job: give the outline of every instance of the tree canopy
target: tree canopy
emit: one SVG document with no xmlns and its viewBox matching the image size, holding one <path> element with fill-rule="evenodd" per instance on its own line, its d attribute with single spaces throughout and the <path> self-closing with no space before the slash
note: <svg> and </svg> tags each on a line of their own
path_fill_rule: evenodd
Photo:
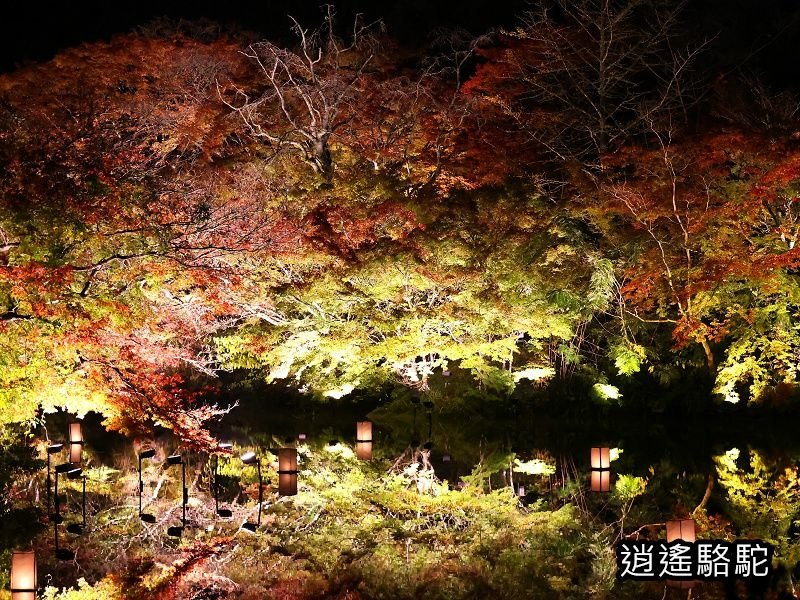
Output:
<svg viewBox="0 0 800 600">
<path fill-rule="evenodd" d="M 521 382 L 579 374 L 610 388 L 640 373 L 668 382 L 685 369 L 709 370 L 721 398 L 757 400 L 777 387 L 797 383 L 797 287 L 800 163 L 795 120 L 775 101 L 772 119 L 750 118 L 765 106 L 743 96 L 726 103 L 726 81 L 712 79 L 694 61 L 703 44 L 681 46 L 674 34 L 677 11 L 644 14 L 641 3 L 581 2 L 557 18 L 549 11 L 530 13 L 518 30 L 474 38 L 459 31 L 441 35 L 423 51 L 402 48 L 379 23 L 356 22 L 341 35 L 329 11 L 318 30 L 294 21 L 294 45 L 134 33 L 64 51 L 51 61 L 0 76 L 0 422 L 29 422 L 41 410 L 100 411 L 114 428 L 133 433 L 155 422 L 169 427 L 199 447 L 211 441 L 204 424 L 225 409 L 203 402 L 222 370 L 247 369 L 270 381 L 285 380 L 323 399 L 400 384 L 424 392 L 435 374 L 458 367 L 482 387 L 508 394 Z M 593 10 L 607 18 L 593 26 Z M 622 47 L 607 36 L 625 35 Z"/>
</svg>

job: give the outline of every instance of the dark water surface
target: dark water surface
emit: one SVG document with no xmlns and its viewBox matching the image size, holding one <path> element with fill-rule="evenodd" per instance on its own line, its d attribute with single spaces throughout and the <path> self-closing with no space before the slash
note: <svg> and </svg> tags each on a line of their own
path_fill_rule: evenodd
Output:
<svg viewBox="0 0 800 600">
<path fill-rule="evenodd" d="M 247 398 L 216 427 L 215 435 L 240 445 L 267 448 L 297 440 L 299 433 L 311 440 L 354 444 L 356 421 L 369 418 L 374 424 L 374 448 L 376 457 L 395 458 L 411 445 L 429 444 L 431 461 L 438 477 L 455 486 L 483 458 L 493 453 L 513 453 L 522 459 L 541 458 L 557 468 L 547 484 L 548 476 L 514 474 L 514 481 L 527 487 L 522 503 L 544 502 L 545 508 L 567 498 L 559 491 L 577 483 L 587 489 L 590 447 L 605 446 L 622 451 L 612 465 L 612 472 L 648 479 L 647 490 L 632 506 L 629 518 L 658 523 L 695 508 L 708 490 L 709 478 L 715 481 L 706 505 L 707 513 L 727 518 L 730 505 L 725 489 L 717 479 L 716 458 L 735 448 L 739 450 L 738 466 L 747 473 L 753 452 L 778 475 L 785 466 L 797 466 L 800 450 L 796 415 L 721 408 L 711 412 L 674 414 L 604 410 L 579 410 L 572 414 L 559 414 L 523 404 L 441 406 L 412 399 L 317 403 L 289 393 Z M 783 565 L 769 582 L 750 584 L 702 584 L 692 590 L 692 598 L 791 598 L 787 587 L 794 565 Z M 109 462 L 114 454 L 129 451 L 131 440 L 104 430 L 99 419 L 90 415 L 85 421 L 85 440 L 97 463 Z M 586 491 L 583 503 L 601 521 L 612 523 L 620 517 L 601 498 Z M 51 432 L 66 430 L 67 415 L 48 415 L 47 422 Z M 641 597 L 663 597 L 664 585 L 644 586 Z M 490 481 L 495 487 L 509 484 L 507 473 L 497 473 Z M 179 442 L 166 432 L 160 435 L 166 446 L 179 450 Z M 793 525 L 785 536 L 787 544 L 800 536 L 800 527 Z M 687 590 L 668 590 L 667 597 L 687 597 Z"/>
</svg>

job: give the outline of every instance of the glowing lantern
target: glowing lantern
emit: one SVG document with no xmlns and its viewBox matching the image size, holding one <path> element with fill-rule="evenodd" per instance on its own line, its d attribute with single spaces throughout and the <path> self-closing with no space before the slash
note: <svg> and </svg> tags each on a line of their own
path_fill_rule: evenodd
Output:
<svg viewBox="0 0 800 600">
<path fill-rule="evenodd" d="M 82 461 L 82 451 L 83 447 L 82 444 L 70 444 L 69 461 L 72 464 L 80 464 Z"/>
<path fill-rule="evenodd" d="M 678 541 L 693 543 L 696 541 L 695 521 L 690 518 L 668 520 L 666 524 L 667 543 Z M 694 587 L 695 581 L 687 580 L 673 580 L 667 579 L 667 586 L 680 589 L 690 589 Z"/>
<path fill-rule="evenodd" d="M 359 460 L 372 460 L 372 454 L 373 442 L 356 442 L 356 455 Z"/>
<path fill-rule="evenodd" d="M 591 491 L 596 492 L 605 493 L 610 491 L 610 485 L 611 475 L 609 470 L 606 469 L 602 470 L 591 470 Z"/>
<path fill-rule="evenodd" d="M 684 519 L 667 520 L 666 524 L 667 542 L 679 541 L 694 543 L 696 540 L 695 525 L 695 521 L 689 517 Z"/>
<path fill-rule="evenodd" d="M 297 495 L 297 476 L 298 472 L 297 465 L 297 448 L 281 448 L 278 452 L 278 467 L 279 483 L 278 490 L 280 495 L 285 496 Z"/>
<path fill-rule="evenodd" d="M 81 424 L 80 422 L 73 422 L 69 424 L 69 443 L 74 444 L 80 444 L 84 443 Z"/>
<path fill-rule="evenodd" d="M 14 551 L 12 555 L 10 581 L 11 596 L 12 600 L 35 600 L 37 587 L 37 571 L 35 551 Z"/>
<path fill-rule="evenodd" d="M 610 469 L 610 449 L 607 447 L 593 447 L 591 450 L 591 469 Z"/>
<path fill-rule="evenodd" d="M 359 421 L 356 425 L 356 454 L 358 459 L 363 460 L 370 460 L 372 457 L 373 437 L 372 432 L 372 423 L 369 421 Z"/>
<path fill-rule="evenodd" d="M 372 431 L 372 423 L 369 421 L 359 421 L 356 425 L 356 442 L 373 442 Z"/>
<path fill-rule="evenodd" d="M 82 453 L 84 441 L 81 424 L 80 422 L 71 422 L 68 427 L 69 451 L 69 462 L 75 464 L 80 464 L 82 461 Z"/>
<path fill-rule="evenodd" d="M 610 448 L 606 447 L 592 447 L 590 453 L 591 476 L 590 483 L 590 488 L 592 492 L 596 492 L 605 493 L 610 491 L 611 476 L 610 469 Z"/>
</svg>

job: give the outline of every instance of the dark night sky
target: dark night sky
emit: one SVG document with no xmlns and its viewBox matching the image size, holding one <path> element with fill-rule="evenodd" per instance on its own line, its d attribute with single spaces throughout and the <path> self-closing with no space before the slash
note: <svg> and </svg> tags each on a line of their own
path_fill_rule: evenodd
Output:
<svg viewBox="0 0 800 600">
<path fill-rule="evenodd" d="M 161 16 L 180 17 L 188 19 L 206 18 L 261 33 L 270 39 L 286 34 L 289 24 L 286 14 L 292 14 L 304 24 L 315 25 L 320 21 L 322 2 L 315 0 L 265 0 L 261 2 L 243 2 L 226 0 L 207 5 L 195 2 L 142 2 L 125 5 L 113 2 L 97 3 L 64 2 L 46 9 L 32 1 L 16 6 L 16 14 L 0 21 L 0 70 L 7 71 L 25 60 L 47 60 L 59 49 L 125 32 Z M 341 22 L 347 22 L 355 13 L 364 13 L 367 18 L 383 18 L 391 34 L 409 43 L 419 43 L 428 31 L 438 26 L 462 26 L 477 34 L 494 26 L 514 23 L 516 14 L 525 9 L 526 0 L 341 0 L 334 2 Z"/>
<path fill-rule="evenodd" d="M 288 28 L 287 12 L 310 25 L 319 23 L 319 0 L 264 0 L 253 3 L 225 0 L 208 5 L 195 2 L 158 2 L 118 3 L 64 2 L 48 7 L 29 1 L 16 3 L 14 13 L 0 20 L 0 71 L 5 72 L 24 62 L 47 60 L 60 49 L 126 32 L 159 16 L 183 17 L 188 19 L 207 18 L 261 33 L 273 40 L 287 34 Z M 800 84 L 800 61 L 796 50 L 800 44 L 800 0 L 689 0 L 686 21 L 694 38 L 714 37 L 713 49 L 705 59 L 717 63 L 720 71 L 726 71 L 745 63 L 745 67 L 777 85 L 796 87 Z M 408 44 L 420 44 L 432 28 L 462 26 L 474 33 L 481 33 L 493 27 L 514 24 L 515 18 L 527 5 L 525 0 L 340 0 L 335 3 L 342 22 L 346 22 L 358 11 L 371 18 L 382 17 L 393 36 Z"/>
</svg>

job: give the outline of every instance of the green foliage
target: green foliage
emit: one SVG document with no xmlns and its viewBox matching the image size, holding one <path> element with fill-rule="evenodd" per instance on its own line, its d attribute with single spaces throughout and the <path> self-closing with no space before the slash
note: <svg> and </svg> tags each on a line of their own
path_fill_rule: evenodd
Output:
<svg viewBox="0 0 800 600">
<path fill-rule="evenodd" d="M 647 480 L 641 477 L 621 474 L 616 479 L 614 487 L 614 497 L 622 502 L 629 502 L 645 493 L 647 486 Z"/>
<path fill-rule="evenodd" d="M 617 387 L 607 383 L 599 382 L 593 385 L 592 390 L 594 398 L 601 403 L 607 404 L 618 403 L 623 396 Z"/>
<path fill-rule="evenodd" d="M 77 587 L 70 589 L 60 589 L 50 586 L 46 587 L 40 597 L 44 600 L 106 600 L 124 598 L 124 593 L 122 587 L 111 578 L 104 579 L 93 585 L 89 584 L 84 578 L 79 578 L 77 582 Z"/>
<path fill-rule="evenodd" d="M 552 475 L 555 471 L 555 466 L 548 463 L 540 459 L 534 459 L 526 461 L 521 461 L 515 457 L 513 471 L 533 475 Z"/>
<path fill-rule="evenodd" d="M 736 403 L 740 400 L 740 392 L 745 391 L 749 402 L 758 402 L 771 387 L 779 383 L 796 384 L 800 381 L 796 358 L 800 352 L 800 323 L 796 318 L 797 306 L 778 299 L 772 299 L 772 303 L 764 304 L 751 311 L 739 334 L 726 350 L 725 359 L 718 369 L 714 392 L 721 395 L 725 401 Z"/>
<path fill-rule="evenodd" d="M 508 469 L 514 458 L 514 454 L 505 452 L 496 451 L 481 457 L 481 459 L 469 475 L 462 476 L 462 479 L 467 486 L 473 487 L 482 490 L 486 487 L 491 476 L 501 470 Z"/>
<path fill-rule="evenodd" d="M 800 481 L 796 467 L 767 460 L 761 453 L 751 450 L 748 454 L 749 459 L 747 467 L 740 466 L 741 453 L 736 447 L 714 458 L 719 482 L 725 490 L 727 511 L 738 528 L 741 534 L 762 538 L 782 548 L 786 545 L 789 528 L 800 513 L 800 504 L 797 500 L 797 493 L 800 488 Z"/>
<path fill-rule="evenodd" d="M 618 374 L 624 376 L 633 374 L 639 371 L 646 356 L 645 348 L 640 345 L 624 342 L 614 345 L 610 349 L 610 356 L 613 360 Z"/>
<path fill-rule="evenodd" d="M 373 388 L 395 379 L 413 387 L 425 387 L 434 372 L 454 363 L 471 372 L 478 383 L 493 389 L 512 389 L 515 382 L 505 365 L 513 361 L 518 374 L 537 367 L 537 377 L 549 374 L 543 341 L 553 338 L 570 338 L 577 310 L 565 311 L 557 296 L 542 293 L 537 282 L 543 278 L 537 267 L 519 261 L 513 239 L 502 240 L 491 254 L 472 254 L 468 267 L 436 262 L 438 255 L 447 256 L 451 238 L 418 240 L 425 245 L 425 261 L 409 253 L 396 252 L 389 256 L 374 256 L 341 274 L 331 273 L 313 281 L 307 288 L 279 295 L 275 304 L 287 320 L 279 326 L 251 325 L 216 339 L 217 350 L 224 365 L 234 368 L 262 366 L 268 371 L 267 381 L 294 378 L 322 396 L 339 397 L 357 388 Z M 472 265 L 481 262 L 483 270 L 476 270 Z M 527 342 L 520 344 L 521 336 L 527 336 Z"/>
</svg>

